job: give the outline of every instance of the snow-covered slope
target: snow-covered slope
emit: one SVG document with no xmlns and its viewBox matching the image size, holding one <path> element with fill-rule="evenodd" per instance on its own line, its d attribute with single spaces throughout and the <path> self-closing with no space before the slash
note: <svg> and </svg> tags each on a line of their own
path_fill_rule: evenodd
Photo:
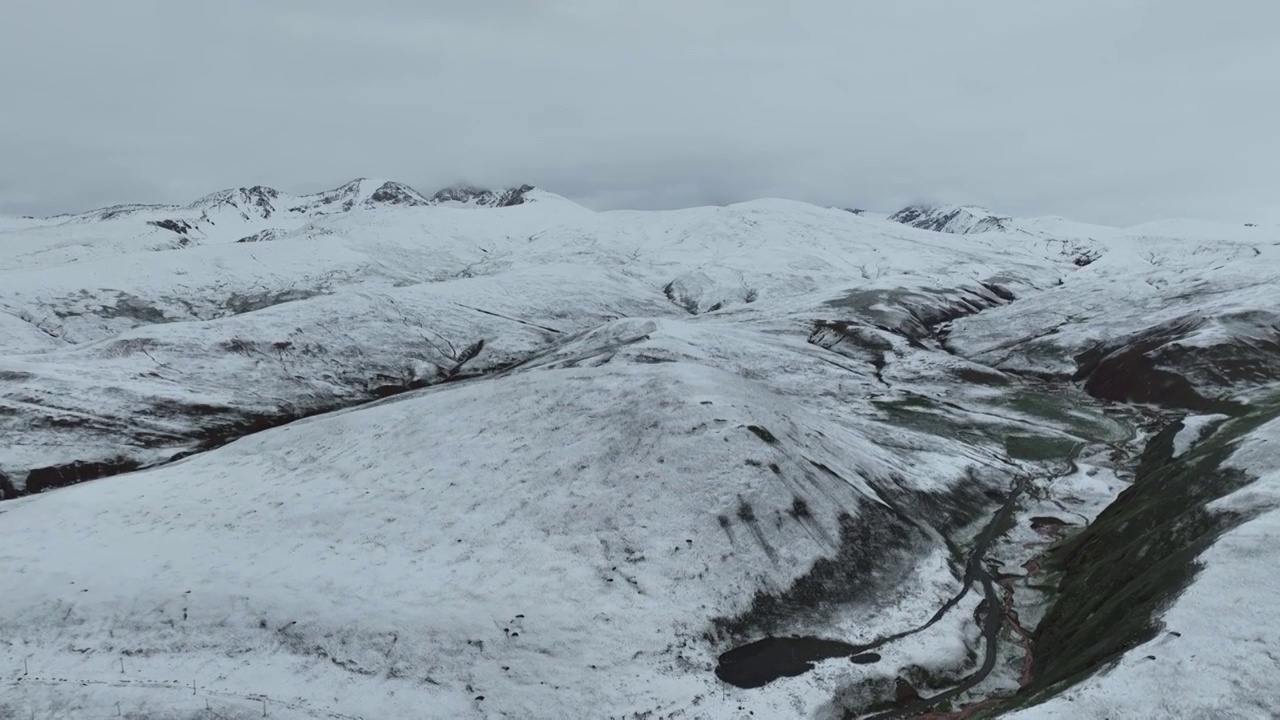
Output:
<svg viewBox="0 0 1280 720">
<path fill-rule="evenodd" d="M 1085 377 L 1107 399 L 1157 402 L 1190 409 L 1209 409 L 1217 403 L 1231 402 L 1243 389 L 1280 379 L 1280 323 L 1272 304 L 1280 274 L 1280 234 L 1253 233 L 1244 228 L 1220 225 L 1216 233 L 1205 234 L 1201 225 L 1185 236 L 1125 233 L 1099 245 L 1100 257 L 1056 286 L 1018 303 L 1017 311 L 998 310 L 957 323 L 949 340 L 962 353 L 1006 370 Z"/>
<path fill-rule="evenodd" d="M 1018 292 L 1035 285 L 1047 286 L 1074 267 L 1058 255 L 981 241 L 963 253 L 927 235 L 791 202 L 761 201 L 724 208 L 703 208 L 666 214 L 590 213 L 574 205 L 532 204 L 481 212 L 418 206 L 336 217 L 273 241 L 134 254 L 13 275 L 4 295 L 11 325 L 30 327 L 16 353 L 29 352 L 35 339 L 66 344 L 63 353 L 0 361 L 9 374 L 0 396 L 26 411 L 0 417 L 0 423 L 27 438 L 0 458 L 0 470 L 19 477 L 36 468 L 128 459 L 146 464 L 232 425 L 263 416 L 293 417 L 344 404 L 387 387 L 429 383 L 455 364 L 452 350 L 483 340 L 488 349 L 470 368 L 505 365 L 610 318 L 760 310 L 771 315 L 809 313 L 827 303 L 872 315 L 883 325 L 919 326 L 916 313 L 966 312 L 965 302 L 1002 303 L 983 283 L 997 282 Z M 881 298 L 911 305 L 904 314 Z"/>
<path fill-rule="evenodd" d="M 979 206 L 969 205 L 912 205 L 889 215 L 887 219 L 914 227 L 949 234 L 969 235 L 983 233 L 1022 234 L 1038 238 L 1045 242 L 1062 244 L 1075 250 L 1078 263 L 1082 265 L 1097 258 L 1096 252 L 1092 248 L 1094 242 L 1125 234 L 1121 229 L 1073 221 L 1057 216 L 1030 217 L 1026 218 L 1001 215 Z M 1139 229 L 1132 229 L 1130 233 L 1138 233 Z M 864 212 L 863 217 L 873 217 Z"/>
<path fill-rule="evenodd" d="M 137 678 L 199 677 L 196 684 L 304 698 L 335 711 L 365 717 L 466 716 L 590 716 L 605 706 L 615 715 L 684 708 L 715 693 L 714 656 L 702 636 L 715 616 L 744 610 L 759 587 L 783 590 L 819 556 L 838 552 L 846 533 L 838 519 L 845 512 L 884 530 L 883 548 L 850 547 L 884 561 L 921 557 L 904 578 L 850 578 L 868 598 L 848 625 L 883 614 L 871 627 L 902 629 L 955 589 L 939 542 L 894 518 L 878 500 L 878 489 L 912 468 L 859 434 L 748 377 L 714 367 L 729 362 L 772 375 L 784 363 L 817 383 L 839 376 L 798 342 L 743 347 L 729 330 L 712 329 L 713 339 L 740 355 L 714 364 L 690 342 L 700 329 L 683 321 L 622 321 L 564 348 L 537 366 L 493 380 L 452 385 L 398 402 L 279 428 L 176 465 L 10 504 L 5 530 L 26 538 L 6 551 L 5 572 L 33 578 L 6 593 L 5 635 L 29 638 L 28 656 L 41 673 L 80 678 L 127 651 L 126 676 Z M 130 605 L 151 609 L 126 636 L 113 618 Z M 751 701 L 765 714 L 786 713 L 793 703 L 786 694 Z M 336 701 L 315 692 L 316 683 L 348 687 Z M 47 574 L 38 558 L 76 556 Z M 61 616 L 72 605 L 86 624 L 68 627 Z M 909 594 L 891 591 L 908 576 L 915 581 Z M 778 439 L 771 444 L 750 429 L 758 426 Z M 67 644 L 92 650 L 67 656 Z M 106 497 L 117 511 L 99 515 Z"/>
<path fill-rule="evenodd" d="M 778 199 L 666 212 L 592 212 L 544 190 L 451 188 L 428 198 L 400 184 L 360 180 L 326 193 L 298 197 L 261 187 L 216 193 L 184 207 L 132 206 L 0 227 L 0 435 L 0 532 L 0 577 L 22 578 L 3 592 L 0 715 L 28 716 L 253 717 L 830 717 L 1035 697 L 1063 666 L 1098 668 L 1097 655 L 1035 627 L 1046 614 L 1065 618 L 1041 588 L 1061 577 L 1065 594 L 1089 585 L 1048 551 L 1058 533 L 1077 531 L 1087 549 L 1134 524 L 1110 519 L 1145 510 L 1157 449 L 1180 471 L 1205 460 L 1221 432 L 1244 438 L 1264 424 L 1275 379 L 1275 256 L 1262 228 L 1094 228 L 1056 218 L 1012 219 L 965 209 L 935 229 Z M 1258 454 L 1233 461 L 1249 479 L 1275 470 Z M 1179 422 L 1204 430 L 1174 443 Z M 1204 594 L 1195 610 L 1211 618 L 1213 597 Z"/>
<path fill-rule="evenodd" d="M 348 213 L 440 204 L 447 189 L 430 200 L 401 182 L 360 178 L 328 191 L 306 195 L 292 195 L 264 186 L 232 188 L 212 193 L 186 205 L 122 205 L 84 213 L 39 219 L 0 220 L 0 269 L 7 271 L 58 267 L 70 263 L 136 253 L 259 240 L 265 235 L 281 236 L 300 229 L 317 220 Z M 494 197 L 511 205 L 547 199 L 569 202 L 529 186 L 503 191 L 483 191 L 471 201 L 482 205 L 495 204 Z"/>
</svg>

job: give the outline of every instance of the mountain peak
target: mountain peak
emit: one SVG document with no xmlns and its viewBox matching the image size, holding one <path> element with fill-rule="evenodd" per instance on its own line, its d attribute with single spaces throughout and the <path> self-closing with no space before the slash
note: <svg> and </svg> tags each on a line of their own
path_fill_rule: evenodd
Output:
<svg viewBox="0 0 1280 720">
<path fill-rule="evenodd" d="M 299 202 L 290 208 L 290 212 L 319 212 L 324 213 L 349 211 L 358 207 L 371 207 L 385 204 L 414 206 L 430 204 L 426 198 L 409 186 L 398 182 L 366 178 L 356 178 L 334 189 L 299 197 Z"/>
<path fill-rule="evenodd" d="M 523 204 L 531 200 L 529 194 L 537 188 L 528 184 L 502 190 L 492 190 L 475 186 L 461 184 L 444 188 L 431 197 L 430 203 L 434 205 L 460 205 L 482 207 L 508 207 Z"/>
<path fill-rule="evenodd" d="M 224 189 L 205 196 L 186 206 L 183 210 L 199 212 L 203 215 L 224 208 L 229 208 L 247 217 L 247 213 L 252 213 L 264 218 L 270 217 L 276 210 L 274 202 L 281 195 L 276 189 L 261 185 L 256 185 L 249 188 L 244 187 Z"/>
<path fill-rule="evenodd" d="M 999 215 L 985 208 L 974 205 L 913 205 L 902 209 L 889 216 L 889 220 L 922 229 L 955 234 L 967 234 L 1007 230 L 1010 217 Z"/>
<path fill-rule="evenodd" d="M 387 181 L 378 186 L 369 196 L 368 202 L 372 204 L 388 204 L 416 206 L 429 204 L 429 200 L 412 188 L 402 183 Z"/>
<path fill-rule="evenodd" d="M 492 191 L 481 187 L 464 184 L 459 184 L 444 188 L 435 193 L 430 200 L 434 203 L 451 202 L 468 202 L 483 196 L 491 195 Z"/>
</svg>

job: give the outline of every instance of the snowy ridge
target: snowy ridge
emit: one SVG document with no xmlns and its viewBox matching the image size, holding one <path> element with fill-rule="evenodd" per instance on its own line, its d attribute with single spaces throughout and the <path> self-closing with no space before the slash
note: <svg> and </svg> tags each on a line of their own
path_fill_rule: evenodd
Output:
<svg viewBox="0 0 1280 720">
<path fill-rule="evenodd" d="M 1023 234 L 1061 243 L 1089 243 L 1142 232 L 1141 226 L 1127 230 L 1111 227 L 1073 221 L 1057 216 L 1029 217 L 1014 217 L 997 214 L 983 207 L 971 205 L 918 205 L 910 206 L 888 216 L 889 220 L 922 229 L 951 234 L 967 235 L 992 232 L 997 233 Z M 865 217 L 876 217 L 870 213 L 860 213 Z M 1179 227 L 1177 222 L 1169 227 Z"/>
<path fill-rule="evenodd" d="M 964 206 L 942 205 L 937 206 L 917 205 L 904 208 L 889 216 L 889 220 L 922 229 L 955 234 L 964 234 L 1006 231 L 1011 217 L 997 215 L 984 208 L 971 205 Z"/>
<path fill-rule="evenodd" d="M 19 441 L 0 446 L 1 576 L 24 579 L 5 591 L 0 665 L 29 675 L 0 674 L 0 716 L 51 713 L 70 706 L 161 716 L 193 697 L 225 717 L 367 718 L 432 717 L 827 717 L 946 694 L 957 707 L 1018 694 L 1039 649 L 1027 638 L 1046 609 L 1038 588 L 1054 533 L 1085 532 L 1126 487 L 1145 441 L 1167 449 L 1161 462 L 1203 462 L 1226 432 L 1266 413 L 1280 377 L 1280 259 L 1265 229 L 1171 223 L 1122 231 L 1051 218 L 1008 218 L 974 208 L 930 209 L 905 222 L 778 199 L 664 212 L 593 212 L 544 190 L 449 188 L 428 198 L 398 183 L 361 179 L 327 192 L 295 197 L 260 186 L 221 191 L 184 206 L 134 206 L 0 227 L 0 432 Z M 792 635 L 876 646 L 853 661 L 836 652 L 747 688 L 721 682 L 722 654 Z M 1240 490 L 1222 502 L 1261 513 L 1277 463 L 1249 424 L 1247 448 L 1232 455 Z M 1251 657 L 1241 685 L 1261 694 L 1269 667 L 1250 651 L 1221 651 L 1204 639 L 1194 653 L 1214 669 Z M 1261 526 L 1245 523 L 1202 557 L 1235 573 L 1251 562 L 1241 543 Z M 1197 583 L 1185 595 L 1212 636 L 1216 600 Z M 1143 675 L 1175 704 L 1176 689 Z M 1163 623 L 1184 623 L 1175 603 Z"/>
<path fill-rule="evenodd" d="M 390 181 L 360 178 L 328 191 L 304 195 L 292 195 L 261 185 L 220 190 L 186 205 L 121 205 L 83 213 L 36 219 L 0 220 L 0 260 L 4 271 L 49 268 L 101 257 L 241 241 L 254 242 L 300 230 L 316 220 L 349 213 L 443 204 L 437 200 L 430 200 L 405 184 Z M 516 189 L 488 193 L 472 200 L 475 205 L 511 206 L 534 200 L 569 201 L 526 185 Z"/>
<path fill-rule="evenodd" d="M 536 200 L 536 188 L 530 185 L 523 185 L 517 188 L 497 191 L 463 185 L 442 189 L 433 196 L 429 202 L 434 205 L 440 205 L 452 207 L 489 207 L 496 208 L 513 206 Z"/>
</svg>

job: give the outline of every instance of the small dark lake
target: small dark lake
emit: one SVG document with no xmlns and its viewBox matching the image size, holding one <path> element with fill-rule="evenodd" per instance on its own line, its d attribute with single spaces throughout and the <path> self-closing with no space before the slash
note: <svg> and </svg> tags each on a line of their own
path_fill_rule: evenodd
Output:
<svg viewBox="0 0 1280 720">
<path fill-rule="evenodd" d="M 829 659 L 845 657 L 856 663 L 865 664 L 880 660 L 880 654 L 861 651 L 866 648 L 842 642 L 812 637 L 767 637 L 720 654 L 716 674 L 722 681 L 740 688 L 754 688 L 763 686 L 779 678 L 799 676 L 813 669 L 816 662 Z"/>
</svg>

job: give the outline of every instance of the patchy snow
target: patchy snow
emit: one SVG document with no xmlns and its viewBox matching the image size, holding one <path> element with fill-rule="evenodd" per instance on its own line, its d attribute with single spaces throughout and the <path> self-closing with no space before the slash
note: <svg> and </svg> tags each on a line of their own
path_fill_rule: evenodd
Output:
<svg viewBox="0 0 1280 720">
<path fill-rule="evenodd" d="M 1195 348 L 1178 369 L 1197 391 L 1210 398 L 1240 390 L 1231 388 L 1242 378 L 1258 384 L 1280 379 L 1280 372 L 1267 359 L 1276 356 L 1267 343 L 1275 343 L 1275 302 L 1280 286 L 1280 248 L 1245 228 L 1220 224 L 1217 235 L 1207 235 L 1203 224 L 1188 224 L 1185 236 L 1172 234 L 1183 225 L 1175 223 L 1163 225 L 1163 236 L 1128 231 L 1100 240 L 1054 242 L 1060 250 L 1084 263 L 1078 271 L 1063 276 L 1062 283 L 1020 299 L 1016 308 L 1000 308 L 956 321 L 948 338 L 953 348 L 972 359 L 1006 370 L 1070 376 L 1076 371 L 1076 358 L 1090 350 L 1139 339 L 1156 328 L 1168 335 L 1163 353 L 1176 356 L 1180 348 Z M 1226 378 L 1222 370 L 1243 363 L 1248 377 Z"/>
<path fill-rule="evenodd" d="M 1120 231 L 1053 218 L 1009 218 L 969 207 L 943 223 L 964 238 L 848 212 L 777 199 L 665 212 L 594 212 L 540 189 L 451 188 L 429 198 L 399 183 L 362 179 L 323 193 L 295 196 L 259 186 L 218 192 L 185 206 L 122 206 L 68 217 L 0 222 L 0 434 L 0 495 L 77 481 L 84 463 L 159 467 L 0 503 L 0 576 L 21 579 L 5 589 L 0 639 L 0 715 L 146 712 L 301 717 L 543 717 L 741 717 L 825 716 L 869 700 L 905 672 L 957 677 L 975 669 L 983 652 L 974 590 L 936 624 L 883 646 L 876 664 L 824 660 L 814 671 L 749 691 L 726 686 L 713 673 L 718 653 L 765 634 L 808 634 L 860 643 L 918 628 L 962 588 L 954 544 L 970 542 L 1018 474 L 1039 473 L 1078 442 L 1093 448 L 1075 472 L 1033 485 L 1010 529 L 987 559 L 1015 576 L 1039 546 L 1031 516 L 1084 525 L 1126 486 L 1103 452 L 1128 440 L 1124 425 L 1071 395 L 1047 396 L 1023 372 L 1071 376 L 1082 352 L 1174 322 L 1166 357 L 1270 348 L 1278 255 L 1238 228 L 1212 243 L 1206 227 L 1169 224 Z M 1216 374 L 1214 362 L 1173 367 L 1207 395 L 1250 394 L 1269 380 L 1266 363 L 1247 356 L 1243 382 Z M 1227 572 L 1250 561 L 1235 533 L 1203 557 Z M 1180 444 L 1222 416 L 1190 416 Z M 1010 460 L 1013 437 L 1045 462 Z M 1234 501 L 1266 506 L 1262 482 Z M 1017 597 L 1023 619 L 1036 617 L 1035 603 Z M 982 688 L 1013 689 L 1007 673 Z"/>
<path fill-rule="evenodd" d="M 321 701 L 309 688 L 339 682 L 342 696 L 326 707 L 362 717 L 404 717 L 430 701 L 440 716 L 537 715 L 550 706 L 569 716 L 586 716 L 603 707 L 624 713 L 745 704 L 772 715 L 821 695 L 788 693 L 718 698 L 709 649 L 700 639 L 711 617 L 743 610 L 759 587 L 785 587 L 840 537 L 834 516 L 878 501 L 870 483 L 901 461 L 857 435 L 742 376 L 685 361 L 576 367 L 553 363 L 498 379 L 450 385 L 382 405 L 292 424 L 167 467 L 4 504 L 5 531 L 23 542 L 6 546 L 1 573 L 24 580 L 6 590 L 2 635 L 26 641 L 0 650 L 10 668 L 27 664 L 38 677 L 117 682 L 122 652 L 128 677 L 155 681 L 188 676 L 205 689 Z M 879 630 L 920 622 L 939 600 L 914 590 L 867 597 Z M 787 516 L 797 497 L 805 499 L 813 523 Z M 745 427 L 765 426 L 780 440 L 776 450 Z M 955 590 L 945 565 L 933 564 L 943 594 Z M 807 459 L 819 460 L 848 481 L 814 471 Z M 743 462 L 777 463 L 781 472 Z"/>
<path fill-rule="evenodd" d="M 1173 447 L 1172 458 L 1180 457 L 1190 450 L 1193 445 L 1199 441 L 1212 430 L 1214 426 L 1228 419 L 1228 415 L 1218 414 L 1189 416 L 1181 419 L 1181 428 L 1173 438 Z"/>
<path fill-rule="evenodd" d="M 432 381 L 451 360 L 441 347 L 484 341 L 487 349 L 470 367 L 479 371 L 526 358 L 572 335 L 616 318 L 709 313 L 730 322 L 781 323 L 787 333 L 807 334 L 814 317 L 858 317 L 918 330 L 916 315 L 967 311 L 972 302 L 1003 303 L 983 283 L 999 282 L 1019 293 L 1071 271 L 1069 262 L 1042 249 L 977 238 L 963 251 L 937 235 L 790 201 L 765 200 L 731 206 L 660 213 L 594 213 L 566 202 L 535 202 L 481 212 L 428 206 L 394 206 L 325 215 L 270 241 L 127 251 L 133 236 L 102 240 L 86 230 L 86 256 L 59 266 L 4 273 L 0 297 L 7 346 L 0 365 L 16 375 L 0 387 L 0 405 L 25 411 L 0 415 L 0 423 L 25 435 L 23 442 L 0 450 L 0 471 L 21 477 L 34 467 L 128 456 L 147 464 L 191 446 L 166 441 L 156 450 L 156 435 L 184 437 L 209 426 L 209 414 L 303 414 L 353 402 L 380 386 Z M 37 233 L 14 247 L 63 246 Z"/>
<path fill-rule="evenodd" d="M 405 184 L 360 178 L 332 190 L 306 195 L 292 195 L 264 186 L 221 190 L 186 205 L 125 205 L 78 214 L 36 219 L 0 219 L 0 273 L 60 267 L 68 264 L 123 255 L 232 243 L 265 234 L 283 235 L 298 231 L 313 223 L 355 214 L 369 220 L 388 210 L 431 206 L 432 202 Z M 526 186 L 519 189 L 522 197 L 566 211 L 574 204 L 557 195 Z M 122 276 L 108 272 L 102 277 L 116 279 Z"/>
<path fill-rule="evenodd" d="M 30 315 L 23 316 L 0 311 L 0 348 L 4 348 L 14 354 L 40 353 L 66 346 L 65 340 L 40 327 Z"/>
</svg>

